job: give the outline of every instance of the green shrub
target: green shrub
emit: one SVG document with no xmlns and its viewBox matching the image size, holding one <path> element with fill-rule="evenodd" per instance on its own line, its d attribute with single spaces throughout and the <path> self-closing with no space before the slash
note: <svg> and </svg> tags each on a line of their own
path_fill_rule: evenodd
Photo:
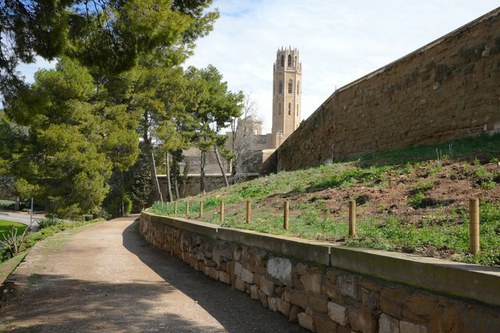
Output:
<svg viewBox="0 0 500 333">
<path fill-rule="evenodd" d="M 39 228 L 42 229 L 57 225 L 58 224 L 62 221 L 56 218 L 43 218 L 38 221 Z"/>
</svg>

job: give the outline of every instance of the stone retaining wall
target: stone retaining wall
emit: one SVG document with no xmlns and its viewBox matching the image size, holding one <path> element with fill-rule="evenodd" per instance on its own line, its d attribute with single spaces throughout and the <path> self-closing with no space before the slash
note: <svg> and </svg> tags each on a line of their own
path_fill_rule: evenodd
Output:
<svg viewBox="0 0 500 333">
<path fill-rule="evenodd" d="M 275 171 L 300 169 L 318 165 L 351 156 L 392 150 L 415 145 L 448 141 L 455 139 L 500 131 L 500 7 L 488 14 L 386 66 L 336 91 L 306 120 L 290 136 L 275 152 L 277 164 Z"/>
<path fill-rule="evenodd" d="M 197 270 L 210 277 L 244 292 L 270 310 L 279 312 L 311 331 L 322 332 L 420 332 L 475 332 L 500 332 L 500 269 L 474 265 L 469 265 L 428 258 L 428 259 L 380 251 L 342 248 L 336 247 L 331 244 L 219 227 L 215 225 L 178 218 L 162 217 L 143 212 L 140 219 L 140 232 L 149 243 L 173 256 L 177 257 Z"/>
</svg>

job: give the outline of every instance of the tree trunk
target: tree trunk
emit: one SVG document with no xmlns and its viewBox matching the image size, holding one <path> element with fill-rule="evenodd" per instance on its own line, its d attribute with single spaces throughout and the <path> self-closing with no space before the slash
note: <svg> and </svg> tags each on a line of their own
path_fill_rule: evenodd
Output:
<svg viewBox="0 0 500 333">
<path fill-rule="evenodd" d="M 223 177 L 224 181 L 226 187 L 229 187 L 228 179 L 227 178 L 226 173 L 222 164 L 221 158 L 220 158 L 218 150 L 216 145 L 214 145 L 214 151 L 216 158 L 217 161 Z"/>
<path fill-rule="evenodd" d="M 178 177 L 174 178 L 174 186 L 176 194 L 176 200 L 180 198 L 180 194 L 178 182 L 177 178 Z"/>
<path fill-rule="evenodd" d="M 158 179 L 157 174 L 157 172 L 155 162 L 154 153 L 152 147 L 150 147 L 149 158 L 150 167 L 151 173 L 151 178 L 153 186 L 155 190 L 155 199 L 163 203 L 163 199 Z"/>
<path fill-rule="evenodd" d="M 168 201 L 171 202 L 173 201 L 172 187 L 170 175 L 170 162 L 169 153 L 166 153 L 165 155 L 166 171 L 167 185 Z"/>
<path fill-rule="evenodd" d="M 181 193 L 183 197 L 186 197 L 187 184 L 188 176 L 190 169 L 190 161 L 191 160 L 187 159 L 185 161 L 185 166 L 183 171 L 182 186 L 182 193 Z"/>
<path fill-rule="evenodd" d="M 200 167 L 200 194 L 204 195 L 206 193 L 205 188 L 205 177 L 206 157 L 206 152 L 202 151 L 201 150 Z"/>
</svg>

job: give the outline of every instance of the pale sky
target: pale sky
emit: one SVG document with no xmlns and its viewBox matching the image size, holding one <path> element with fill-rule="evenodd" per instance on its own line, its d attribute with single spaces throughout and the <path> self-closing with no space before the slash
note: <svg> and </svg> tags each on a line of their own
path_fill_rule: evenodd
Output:
<svg viewBox="0 0 500 333">
<path fill-rule="evenodd" d="M 270 132 L 272 115 L 272 82 L 273 66 L 278 48 L 290 46 L 299 50 L 302 64 L 302 119 L 307 119 L 335 90 L 425 45 L 498 7 L 498 0 L 420 0 L 416 1 L 394 0 L 246 0 L 215 0 L 213 6 L 218 7 L 221 15 L 215 24 L 214 29 L 208 36 L 198 41 L 194 56 L 185 63 L 201 68 L 211 64 L 218 68 L 232 92 L 241 90 L 254 101 L 257 115 L 263 120 L 264 133 Z M 43 60 L 34 65 L 19 68 L 31 82 L 34 71 L 48 65 Z"/>
</svg>

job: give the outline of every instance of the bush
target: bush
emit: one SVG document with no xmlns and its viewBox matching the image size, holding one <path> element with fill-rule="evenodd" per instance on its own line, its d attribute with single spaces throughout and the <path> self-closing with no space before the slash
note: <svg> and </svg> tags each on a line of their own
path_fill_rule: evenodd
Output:
<svg viewBox="0 0 500 333">
<path fill-rule="evenodd" d="M 62 221 L 56 218 L 42 218 L 44 219 L 40 219 L 38 222 L 39 229 L 42 229 L 50 227 L 58 224 Z"/>
</svg>

